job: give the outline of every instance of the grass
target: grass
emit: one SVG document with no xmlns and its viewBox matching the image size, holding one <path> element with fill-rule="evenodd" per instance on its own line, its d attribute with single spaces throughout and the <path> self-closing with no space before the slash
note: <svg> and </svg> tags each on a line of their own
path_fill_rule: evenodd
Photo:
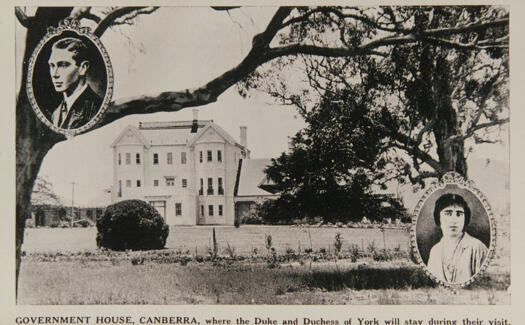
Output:
<svg viewBox="0 0 525 325">
<path fill-rule="evenodd" d="M 383 248 L 383 235 L 380 229 L 334 228 L 311 228 L 288 226 L 252 226 L 244 225 L 239 228 L 220 226 L 215 226 L 218 248 L 222 250 L 229 245 L 236 248 L 236 253 L 242 255 L 249 255 L 254 247 L 261 251 L 266 251 L 265 235 L 271 234 L 271 245 L 280 253 L 284 253 L 288 247 L 297 251 L 309 248 L 315 251 L 321 248 L 328 250 L 329 246 L 333 246 L 336 233 L 340 233 L 343 240 L 343 251 L 352 244 L 357 244 L 363 251 L 371 242 L 380 243 L 377 248 Z M 89 228 L 26 228 L 23 249 L 28 253 L 36 252 L 79 251 L 96 250 L 96 230 L 93 226 Z M 203 255 L 207 254 L 209 249 L 213 249 L 212 236 L 213 227 L 203 226 L 194 227 L 186 226 L 180 227 L 171 227 L 166 246 L 170 249 L 195 252 Z M 386 229 L 385 233 L 387 248 L 394 248 L 399 245 L 403 247 L 409 247 L 409 233 L 402 229 Z"/>
<path fill-rule="evenodd" d="M 90 246 L 94 236 L 94 229 L 30 229 L 24 248 L 20 279 L 19 304 L 337 304 L 510 304 L 510 294 L 507 290 L 510 284 L 509 232 L 498 228 L 497 254 L 485 274 L 469 288 L 453 290 L 435 286 L 420 268 L 410 261 L 407 231 L 386 229 L 384 242 L 382 231 L 375 229 L 320 228 L 244 226 L 239 229 L 231 227 L 216 227 L 214 236 L 212 227 L 187 227 L 173 229 L 168 240 L 168 249 L 144 252 L 117 252 L 95 249 Z M 44 243 L 38 247 L 36 239 Z M 198 244 L 191 235 L 201 240 Z"/>
<path fill-rule="evenodd" d="M 86 260 L 79 254 L 77 260 L 42 261 L 35 256 L 25 256 L 21 271 L 20 304 L 218 304 L 278 304 L 369 303 L 393 304 L 430 303 L 439 304 L 462 303 L 471 304 L 508 303 L 509 297 L 502 285 L 508 282 L 493 284 L 488 276 L 485 281 L 479 282 L 475 288 L 453 291 L 442 288 L 436 288 L 423 271 L 406 260 L 398 260 L 386 262 L 375 262 L 369 259 L 358 263 L 352 263 L 347 260 L 339 260 L 336 268 L 333 262 L 314 263 L 313 267 L 296 263 L 282 263 L 271 269 L 264 261 L 254 260 L 234 261 L 226 259 L 219 262 L 160 263 L 149 259 L 140 264 L 132 264 L 133 257 L 104 260 Z"/>
</svg>

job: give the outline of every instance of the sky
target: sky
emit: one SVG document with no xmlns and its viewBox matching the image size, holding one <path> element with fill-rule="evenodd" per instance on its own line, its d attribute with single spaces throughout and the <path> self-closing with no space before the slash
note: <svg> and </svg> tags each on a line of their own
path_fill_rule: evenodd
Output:
<svg viewBox="0 0 525 325">
<path fill-rule="evenodd" d="M 163 91 L 172 91 L 201 86 L 239 63 L 249 51 L 253 35 L 262 31 L 275 11 L 274 7 L 244 7 L 230 12 L 216 11 L 206 7 L 163 7 L 152 14 L 141 16 L 130 26 L 126 25 L 114 27 L 106 32 L 101 39 L 110 56 L 115 78 L 113 99 L 119 101 L 142 95 L 153 95 Z M 192 120 L 191 107 L 177 112 L 128 116 L 103 127 L 55 145 L 44 159 L 39 175 L 47 178 L 54 186 L 56 193 L 65 199 L 66 204 L 71 202 L 72 182 L 75 182 L 74 197 L 76 204 L 86 204 L 102 194 L 104 189 L 111 187 L 113 177 L 111 144 L 127 125 L 138 125 L 138 121 Z M 232 87 L 220 96 L 217 102 L 199 108 L 199 119 L 212 119 L 239 141 L 239 126 L 248 126 L 248 146 L 254 158 L 269 158 L 277 156 L 288 147 L 289 137 L 306 125 L 293 107 L 277 105 L 264 94 L 253 92 L 251 97 L 243 98 L 237 92 L 236 87 Z M 473 161 L 469 176 L 479 179 L 490 191 L 491 178 L 486 178 L 485 169 L 490 165 L 483 163 L 488 160 L 508 162 L 508 139 L 504 131 L 502 144 L 478 145 L 476 151 L 469 155 L 469 162 Z M 17 59 L 22 56 L 24 37 L 23 29 L 17 22 L 16 31 Z M 17 62 L 18 66 L 17 84 L 19 84 L 21 62 Z M 416 196 L 412 195 L 409 204 L 413 205 Z M 501 164 L 491 164 L 500 170 Z"/>
<path fill-rule="evenodd" d="M 119 101 L 145 94 L 154 94 L 164 91 L 172 91 L 201 86 L 239 63 L 250 49 L 253 35 L 263 30 L 275 11 L 272 7 L 252 7 L 238 9 L 231 12 L 215 11 L 209 8 L 164 7 L 149 15 L 140 16 L 132 26 L 122 25 L 109 30 L 100 38 L 109 53 L 115 77 L 113 99 Z M 191 107 L 177 112 L 127 116 L 106 126 L 57 144 L 49 151 L 42 164 L 39 175 L 44 176 L 54 185 L 56 193 L 70 202 L 73 182 L 75 182 L 74 199 L 79 204 L 86 204 L 101 194 L 103 190 L 111 186 L 113 177 L 111 144 L 127 125 L 138 125 L 138 121 L 181 120 L 192 120 Z M 199 108 L 199 119 L 212 119 L 239 142 L 240 126 L 248 126 L 248 146 L 254 158 L 268 158 L 277 156 L 288 147 L 288 138 L 304 126 L 303 120 L 292 107 L 273 104 L 272 100 L 263 94 L 254 92 L 250 98 L 242 98 L 237 92 L 236 88 L 232 87 L 220 96 L 217 102 Z M 22 27 L 17 26 L 17 52 L 22 51 L 24 38 Z M 18 71 L 17 85 L 20 76 Z"/>
</svg>

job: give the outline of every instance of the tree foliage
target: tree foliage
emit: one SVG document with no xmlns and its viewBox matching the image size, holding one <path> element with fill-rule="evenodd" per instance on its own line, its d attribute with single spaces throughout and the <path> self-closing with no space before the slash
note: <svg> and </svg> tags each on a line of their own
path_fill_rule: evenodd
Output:
<svg viewBox="0 0 525 325">
<path fill-rule="evenodd" d="M 329 146 L 336 142 L 343 150 L 349 145 L 335 140 L 342 135 L 335 130 L 339 129 L 354 135 L 348 140 L 365 152 L 356 152 L 360 158 L 347 161 L 358 168 L 360 159 L 368 162 L 368 166 L 382 167 L 383 182 L 393 178 L 423 184 L 422 180 L 428 177 L 439 177 L 451 169 L 467 177 L 466 156 L 475 143 L 493 143 L 498 139 L 489 128 L 508 123 L 508 27 L 499 23 L 507 19 L 508 13 L 505 8 L 486 6 L 449 7 L 431 7 L 329 8 L 301 8 L 289 33 L 281 37 L 280 44 L 314 44 L 309 46 L 329 48 L 352 48 L 356 51 L 374 48 L 379 50 L 350 56 L 333 57 L 299 55 L 300 60 L 280 59 L 264 71 L 252 75 L 241 90 L 244 94 L 247 88 L 262 88 L 283 103 L 294 105 L 309 125 L 311 138 L 313 132 Z M 293 85 L 285 81 L 304 71 L 304 82 Z M 327 110 L 336 111 L 331 122 L 327 123 L 319 116 L 330 115 Z M 345 110 L 352 112 L 353 116 L 346 118 Z M 357 121 L 369 125 L 361 129 Z M 368 158 L 375 156 L 375 163 Z"/>
</svg>

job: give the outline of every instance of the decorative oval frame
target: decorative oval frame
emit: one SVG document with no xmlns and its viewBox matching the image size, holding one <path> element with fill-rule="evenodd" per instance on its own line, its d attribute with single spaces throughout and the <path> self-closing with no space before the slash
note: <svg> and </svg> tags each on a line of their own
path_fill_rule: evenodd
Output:
<svg viewBox="0 0 525 325">
<path fill-rule="evenodd" d="M 113 93 L 113 85 L 114 81 L 112 65 L 106 50 L 99 38 L 91 33 L 90 27 L 81 27 L 78 20 L 71 18 L 67 18 L 60 22 L 58 27 L 49 27 L 45 36 L 40 41 L 35 48 L 30 58 L 28 66 L 28 75 L 26 81 L 26 88 L 29 101 L 37 117 L 52 130 L 58 133 L 64 134 L 68 139 L 85 132 L 93 127 L 101 120 L 111 101 Z M 94 117 L 86 124 L 74 129 L 70 129 L 60 128 L 54 125 L 44 114 L 37 101 L 33 87 L 34 69 L 38 58 L 42 50 L 51 39 L 58 37 L 65 32 L 73 33 L 81 37 L 85 37 L 94 45 L 102 58 L 105 69 L 106 75 L 105 93 L 100 106 Z"/>
<path fill-rule="evenodd" d="M 483 274 L 489 265 L 494 255 L 496 242 L 496 229 L 494 215 L 487 199 L 481 191 L 476 187 L 474 182 L 470 180 L 466 180 L 459 174 L 455 172 L 449 172 L 444 175 L 440 181 L 433 184 L 426 190 L 419 200 L 414 210 L 414 218 L 412 222 L 411 231 L 411 242 L 412 250 L 417 260 L 418 265 L 423 268 L 426 274 L 435 282 L 443 286 L 451 288 L 462 288 L 469 285 L 475 281 L 479 276 Z M 462 190 L 469 191 L 479 202 L 484 209 L 488 219 L 490 234 L 490 243 L 488 253 L 485 260 L 477 273 L 472 276 L 469 280 L 459 283 L 453 283 L 440 280 L 433 274 L 429 270 L 423 260 L 419 247 L 417 239 L 417 226 L 420 215 L 427 199 L 436 192 L 442 190 L 451 185 L 453 185 Z"/>
</svg>

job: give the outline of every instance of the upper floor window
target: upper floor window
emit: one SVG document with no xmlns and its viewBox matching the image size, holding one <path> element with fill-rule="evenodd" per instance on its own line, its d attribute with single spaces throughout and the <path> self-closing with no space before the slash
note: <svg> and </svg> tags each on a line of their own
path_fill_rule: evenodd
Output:
<svg viewBox="0 0 525 325">
<path fill-rule="evenodd" d="M 223 181 L 223 180 L 220 176 L 218 179 L 218 193 L 219 195 L 223 195 L 224 194 Z"/>
<path fill-rule="evenodd" d="M 208 208 L 208 214 L 209 216 L 213 216 L 214 214 L 214 212 L 213 205 L 209 205 Z"/>
<path fill-rule="evenodd" d="M 223 215 L 223 205 L 219 205 L 218 208 L 218 215 L 221 216 Z"/>
<path fill-rule="evenodd" d="M 122 197 L 122 182 L 123 181 L 119 180 L 118 185 L 118 197 Z"/>
<path fill-rule="evenodd" d="M 167 155 L 167 164 L 170 164 L 170 166 L 173 162 L 173 156 L 171 152 L 168 152 Z"/>
<path fill-rule="evenodd" d="M 207 161 L 210 162 L 212 161 L 212 152 L 213 151 L 209 150 L 207 152 Z"/>
<path fill-rule="evenodd" d="M 201 205 L 200 208 L 200 213 L 201 217 L 204 217 L 204 205 Z"/>
<path fill-rule="evenodd" d="M 181 216 L 182 214 L 182 204 L 180 203 L 175 203 L 175 215 L 177 216 Z"/>
<path fill-rule="evenodd" d="M 182 182 L 182 188 L 187 188 L 187 179 L 184 179 L 183 177 Z"/>
<path fill-rule="evenodd" d="M 165 177 L 166 186 L 174 186 L 175 182 L 175 177 L 169 176 L 171 177 Z"/>
<path fill-rule="evenodd" d="M 208 195 L 212 195 L 214 194 L 213 185 L 213 178 L 208 178 L 208 182 L 207 193 Z"/>
<path fill-rule="evenodd" d="M 157 180 L 153 180 L 153 186 L 158 187 L 159 185 L 159 180 L 155 179 Z"/>
<path fill-rule="evenodd" d="M 187 162 L 187 157 L 186 152 L 181 152 L 181 164 L 186 164 Z"/>
<path fill-rule="evenodd" d="M 125 155 L 126 161 L 126 165 L 130 165 L 131 163 L 131 155 L 130 153 L 126 153 Z"/>
<path fill-rule="evenodd" d="M 201 151 L 199 151 L 199 162 L 202 163 L 203 161 L 203 152 Z"/>
<path fill-rule="evenodd" d="M 200 178 L 200 184 L 199 195 L 203 195 L 203 178 Z"/>
<path fill-rule="evenodd" d="M 136 153 L 136 164 L 141 164 L 141 158 L 140 153 Z"/>
<path fill-rule="evenodd" d="M 121 153 L 118 153 L 118 165 L 121 165 Z"/>
<path fill-rule="evenodd" d="M 156 165 L 159 163 L 158 154 L 159 153 L 154 153 L 153 156 L 153 164 Z"/>
<path fill-rule="evenodd" d="M 219 150 L 217 152 L 217 160 L 218 162 L 222 162 L 222 152 L 223 151 Z"/>
<path fill-rule="evenodd" d="M 141 187 L 141 180 L 137 180 L 136 182 L 136 186 L 139 187 Z"/>
</svg>

